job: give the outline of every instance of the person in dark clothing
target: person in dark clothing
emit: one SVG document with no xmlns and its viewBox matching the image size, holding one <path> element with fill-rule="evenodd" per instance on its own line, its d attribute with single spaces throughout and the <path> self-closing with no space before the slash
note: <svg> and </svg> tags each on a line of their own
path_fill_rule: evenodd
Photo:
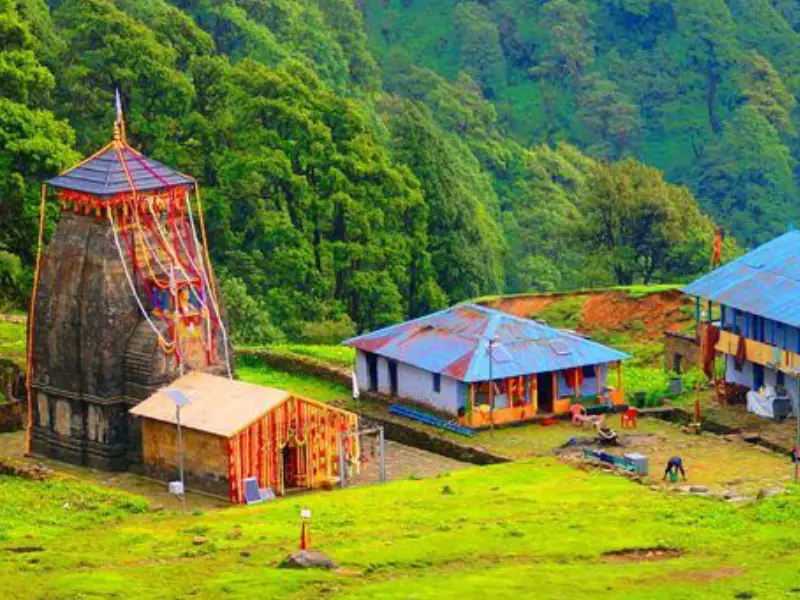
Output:
<svg viewBox="0 0 800 600">
<path fill-rule="evenodd" d="M 681 458 L 676 456 L 677 457 L 671 457 L 667 463 L 664 474 L 663 480 L 666 480 L 668 476 L 673 473 L 677 474 L 679 471 L 682 476 L 684 481 L 687 479 L 682 460 Z"/>
</svg>

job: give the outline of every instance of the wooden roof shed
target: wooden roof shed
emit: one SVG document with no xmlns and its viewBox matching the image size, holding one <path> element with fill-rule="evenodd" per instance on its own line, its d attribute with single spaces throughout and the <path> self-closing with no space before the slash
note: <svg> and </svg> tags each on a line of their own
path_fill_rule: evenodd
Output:
<svg viewBox="0 0 800 600">
<path fill-rule="evenodd" d="M 186 485 L 217 493 L 227 493 L 232 503 L 244 503 L 243 482 L 247 477 L 256 477 L 261 488 L 269 487 L 278 495 L 292 489 L 312 489 L 339 478 L 338 435 L 358 428 L 358 418 L 356 414 L 281 390 L 246 383 L 195 371 L 184 376 L 169 386 L 168 390 L 178 390 L 190 398 L 190 403 L 181 409 Z M 129 413 L 142 419 L 142 448 L 145 473 L 163 479 L 175 479 L 178 469 L 177 425 L 175 404 L 166 387 L 132 409 Z M 358 455 L 357 436 L 350 436 L 343 447 L 349 462 L 354 462 Z"/>
</svg>

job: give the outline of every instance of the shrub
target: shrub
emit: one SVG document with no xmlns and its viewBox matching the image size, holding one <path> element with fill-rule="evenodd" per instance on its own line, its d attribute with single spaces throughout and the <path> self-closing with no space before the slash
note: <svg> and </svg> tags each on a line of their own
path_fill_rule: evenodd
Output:
<svg viewBox="0 0 800 600">
<path fill-rule="evenodd" d="M 302 323 L 300 341 L 308 344 L 325 345 L 337 344 L 355 334 L 355 328 L 353 322 L 346 314 L 337 319 Z"/>
<path fill-rule="evenodd" d="M 271 322 L 269 313 L 264 302 L 250 296 L 246 286 L 241 279 L 234 277 L 222 277 L 221 290 L 225 305 L 226 314 L 230 329 L 231 338 L 234 344 L 257 345 L 263 345 L 283 342 L 285 336 L 281 330 Z"/>
</svg>

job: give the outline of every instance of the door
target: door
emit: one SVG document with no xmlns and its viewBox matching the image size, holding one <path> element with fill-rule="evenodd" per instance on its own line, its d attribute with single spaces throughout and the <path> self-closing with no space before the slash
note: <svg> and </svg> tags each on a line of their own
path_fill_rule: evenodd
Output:
<svg viewBox="0 0 800 600">
<path fill-rule="evenodd" d="M 283 469 L 283 482 L 285 490 L 296 488 L 300 486 L 298 474 L 299 458 L 299 454 L 297 446 L 287 442 L 282 451 Z"/>
<path fill-rule="evenodd" d="M 389 360 L 388 362 L 390 385 L 390 395 L 395 398 L 398 394 L 398 379 L 397 362 L 393 360 Z"/>
<path fill-rule="evenodd" d="M 366 357 L 368 372 L 368 385 L 370 391 L 377 391 L 378 387 L 378 374 L 377 355 L 370 353 L 366 353 Z"/>
<path fill-rule="evenodd" d="M 538 399 L 539 412 L 545 413 L 549 413 L 553 411 L 553 386 L 552 373 L 541 373 L 536 375 L 537 379 Z"/>
</svg>

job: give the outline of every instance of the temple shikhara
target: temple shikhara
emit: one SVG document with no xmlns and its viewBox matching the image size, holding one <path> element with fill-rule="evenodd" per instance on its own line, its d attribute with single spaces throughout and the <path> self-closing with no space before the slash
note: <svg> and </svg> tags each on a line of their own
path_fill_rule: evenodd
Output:
<svg viewBox="0 0 800 600">
<path fill-rule="evenodd" d="M 56 192 L 63 211 L 46 252 L 42 255 L 34 285 L 29 330 L 29 386 L 28 452 L 107 469 L 125 469 L 141 460 L 141 434 L 127 410 L 188 371 L 196 370 L 231 377 L 228 337 L 207 250 L 199 189 L 195 180 L 141 154 L 128 145 L 119 101 L 113 140 L 83 162 L 47 182 Z M 42 187 L 42 210 L 48 187 Z"/>
</svg>

